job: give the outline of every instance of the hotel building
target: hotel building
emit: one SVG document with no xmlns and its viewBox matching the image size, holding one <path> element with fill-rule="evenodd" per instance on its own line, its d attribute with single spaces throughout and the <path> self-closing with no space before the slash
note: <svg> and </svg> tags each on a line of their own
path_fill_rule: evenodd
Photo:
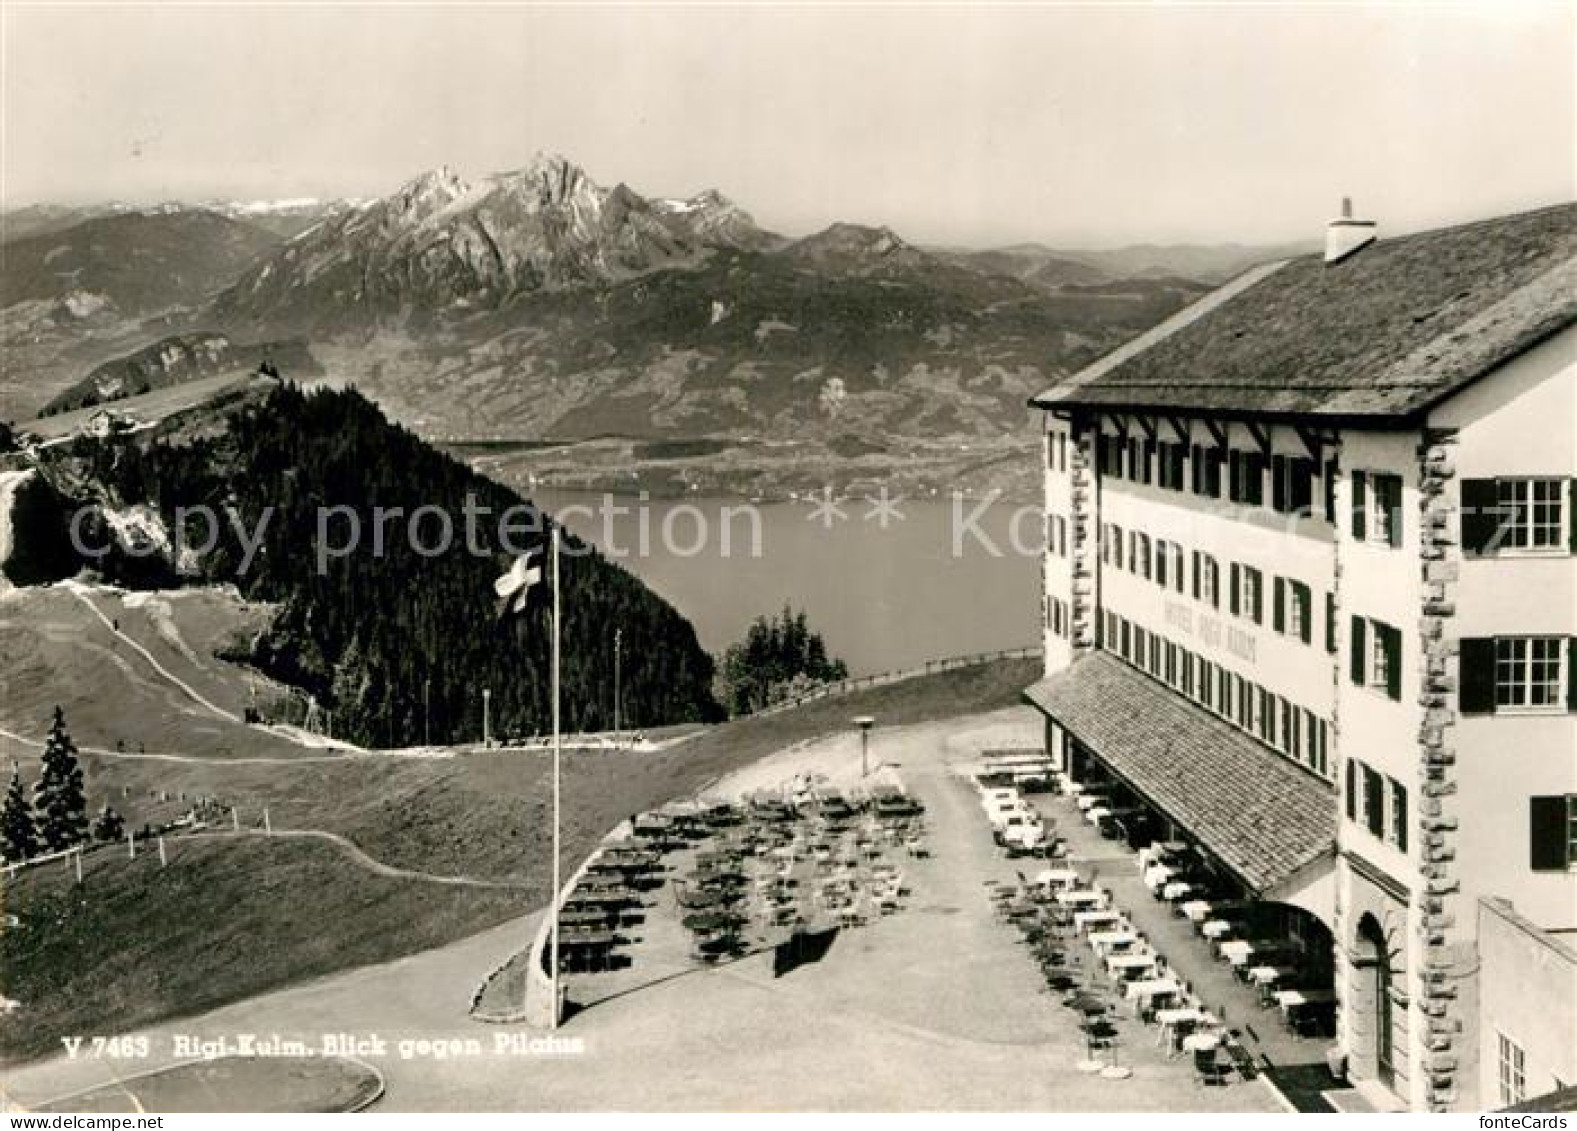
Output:
<svg viewBox="0 0 1577 1131">
<path fill-rule="evenodd" d="M 1346 216 L 1329 225 L 1325 252 L 1255 268 L 1032 400 L 1045 419 L 1045 677 L 1025 694 L 1045 714 L 1048 748 L 1076 778 L 1113 782 L 1143 810 L 1129 839 L 1181 839 L 1257 905 L 1286 909 L 1282 922 L 1335 993 L 1334 1039 L 1355 1082 L 1413 1111 L 1501 1108 L 1577 1082 L 1577 316 L 1577 204 L 1380 240 L 1373 224 Z"/>
</svg>

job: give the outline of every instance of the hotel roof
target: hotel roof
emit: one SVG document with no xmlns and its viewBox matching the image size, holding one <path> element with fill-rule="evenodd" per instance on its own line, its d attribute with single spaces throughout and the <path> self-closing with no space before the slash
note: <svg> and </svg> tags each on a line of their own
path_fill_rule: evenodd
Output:
<svg viewBox="0 0 1577 1131">
<path fill-rule="evenodd" d="M 1094 652 L 1075 660 L 1070 667 L 1026 689 L 1026 698 L 1053 718 L 1135 790 L 1160 809 L 1258 892 L 1268 892 L 1335 847 L 1336 827 L 1333 787 L 1108 653 Z"/>
<path fill-rule="evenodd" d="M 1041 408 L 1080 407 L 1357 420 L 1412 417 L 1577 321 L 1577 203 L 1565 205 L 1380 241 L 1331 264 L 1317 253 L 1252 269 L 1118 349 L 1031 400 Z"/>
</svg>

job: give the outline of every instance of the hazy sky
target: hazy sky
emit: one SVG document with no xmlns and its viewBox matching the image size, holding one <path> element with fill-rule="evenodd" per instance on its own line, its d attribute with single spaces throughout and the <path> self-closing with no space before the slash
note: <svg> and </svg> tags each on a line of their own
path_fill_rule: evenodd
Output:
<svg viewBox="0 0 1577 1131">
<path fill-rule="evenodd" d="M 446 163 L 467 177 L 523 165 L 537 149 L 564 152 L 606 185 L 622 180 L 648 195 L 680 195 L 715 185 L 776 230 L 799 235 L 838 219 L 887 224 L 912 241 L 990 244 L 1029 240 L 1089 246 L 1141 241 L 1313 238 L 1345 193 L 1391 233 L 1577 197 L 1574 4 L 1350 7 L 817 7 L 671 6 L 659 8 L 388 6 L 24 6 L 3 4 L 3 199 L 7 208 L 39 200 L 381 195 L 422 170 Z"/>
</svg>

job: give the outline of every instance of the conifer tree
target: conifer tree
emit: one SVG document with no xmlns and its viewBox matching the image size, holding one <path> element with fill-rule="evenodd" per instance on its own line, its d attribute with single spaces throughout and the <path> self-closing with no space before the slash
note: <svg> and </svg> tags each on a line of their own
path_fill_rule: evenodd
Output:
<svg viewBox="0 0 1577 1131">
<path fill-rule="evenodd" d="M 11 779 L 0 812 L 0 855 L 8 862 L 15 863 L 26 859 L 37 853 L 37 836 L 31 805 L 21 779 L 19 769 L 13 762 Z"/>
<path fill-rule="evenodd" d="M 68 731 L 61 708 L 57 706 L 42 756 L 42 774 L 35 788 L 35 805 L 39 838 L 47 851 L 56 852 L 71 848 L 87 837 L 88 824 L 82 774 L 77 759 L 77 751 Z"/>
</svg>

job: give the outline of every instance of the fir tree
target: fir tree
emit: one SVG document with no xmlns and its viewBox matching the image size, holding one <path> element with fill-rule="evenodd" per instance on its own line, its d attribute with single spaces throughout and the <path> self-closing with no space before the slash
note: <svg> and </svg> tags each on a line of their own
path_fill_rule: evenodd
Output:
<svg viewBox="0 0 1577 1131">
<path fill-rule="evenodd" d="M 37 837 L 31 805 L 20 777 L 19 768 L 13 763 L 11 778 L 0 813 L 0 855 L 8 862 L 18 862 L 26 859 L 37 853 Z"/>
<path fill-rule="evenodd" d="M 68 849 L 86 839 L 88 828 L 83 780 L 74 744 L 67 729 L 61 708 L 57 706 L 42 756 L 42 774 L 35 788 L 35 807 L 38 813 L 38 832 L 44 848 L 53 852 Z"/>
</svg>

